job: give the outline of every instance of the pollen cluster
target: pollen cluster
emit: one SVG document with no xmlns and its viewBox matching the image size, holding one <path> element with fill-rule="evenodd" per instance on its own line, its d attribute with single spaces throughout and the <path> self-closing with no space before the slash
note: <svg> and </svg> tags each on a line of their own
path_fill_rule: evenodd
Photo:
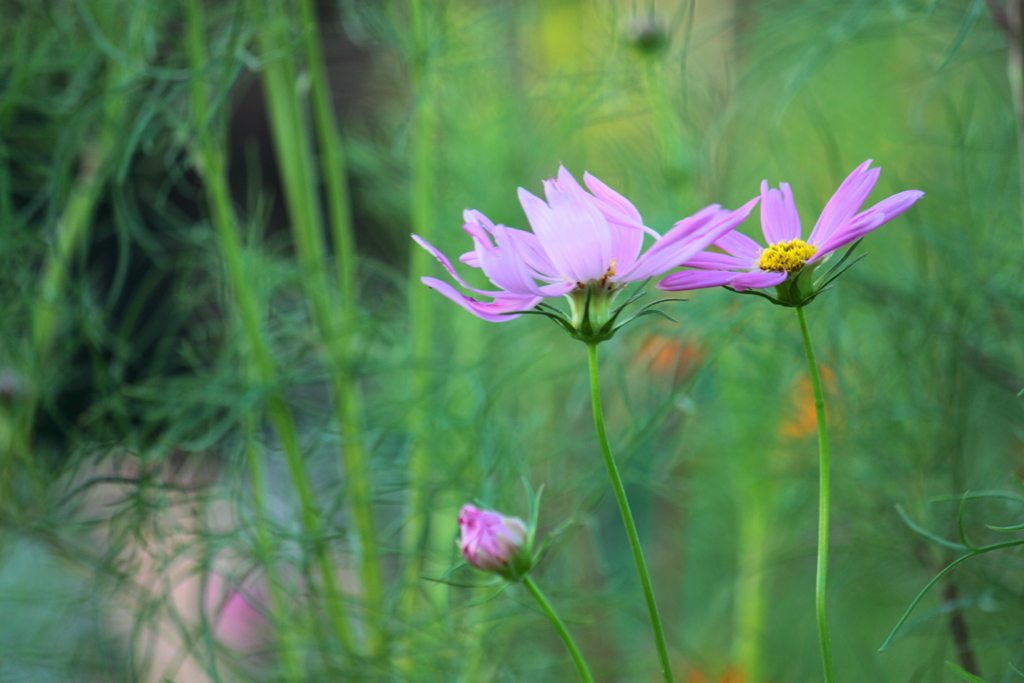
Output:
<svg viewBox="0 0 1024 683">
<path fill-rule="evenodd" d="M 800 270 L 808 259 L 816 253 L 817 247 L 807 244 L 801 238 L 769 245 L 760 255 L 755 264 L 760 270 L 778 272 L 795 272 Z"/>
<path fill-rule="evenodd" d="M 616 266 L 617 262 L 615 258 L 612 258 L 608 269 L 598 282 L 601 287 L 607 286 L 608 279 L 612 277 L 616 274 Z"/>
</svg>

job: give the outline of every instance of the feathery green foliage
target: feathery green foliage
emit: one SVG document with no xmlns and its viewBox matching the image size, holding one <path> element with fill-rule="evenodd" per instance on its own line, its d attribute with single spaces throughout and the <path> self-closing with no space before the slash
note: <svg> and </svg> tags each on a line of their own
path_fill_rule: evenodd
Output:
<svg viewBox="0 0 1024 683">
<path fill-rule="evenodd" d="M 0 615 L 0 680 L 561 682 L 575 675 L 569 656 L 525 587 L 490 584 L 461 564 L 454 541 L 460 504 L 527 510 L 520 479 L 545 488 L 538 533 L 549 538 L 533 575 L 600 681 L 657 681 L 659 666 L 629 553 L 592 430 L 586 363 L 576 342 L 536 315 L 488 325 L 454 308 L 415 281 L 442 269 L 407 238 L 415 229 L 449 254 L 465 249 L 460 213 L 468 205 L 507 225 L 527 228 L 514 188 L 536 191 L 561 161 L 578 176 L 586 169 L 629 197 L 658 231 L 713 201 L 734 208 L 755 195 L 760 179 L 791 182 L 806 226 L 848 171 L 869 156 L 885 169 L 876 194 L 917 187 L 928 194 L 913 210 L 866 238 L 856 254 L 867 254 L 808 309 L 828 411 L 833 469 L 829 620 L 837 681 L 1014 680 L 1024 665 L 1019 534 L 1024 520 L 1016 478 L 1023 475 L 1024 264 L 1015 87 L 997 3 L 889 1 L 582 2 L 172 0 L 8 1 L 0 10 Z M 677 323 L 644 316 L 602 345 L 604 418 L 653 582 L 676 680 L 812 681 L 821 672 L 810 588 L 815 576 L 816 453 L 812 394 L 792 316 L 760 300 L 708 289 L 671 308 Z M 901 624 L 884 653 L 876 649 Z"/>
</svg>

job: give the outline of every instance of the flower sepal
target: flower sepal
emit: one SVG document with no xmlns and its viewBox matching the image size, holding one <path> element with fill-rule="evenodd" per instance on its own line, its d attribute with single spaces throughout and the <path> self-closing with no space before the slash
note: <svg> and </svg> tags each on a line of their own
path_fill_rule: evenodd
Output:
<svg viewBox="0 0 1024 683">
<path fill-rule="evenodd" d="M 524 548 L 522 552 L 514 554 L 507 565 L 494 571 L 500 577 L 512 583 L 517 583 L 527 576 L 533 568 L 535 564 L 532 548 Z"/>
<path fill-rule="evenodd" d="M 863 253 L 850 261 L 851 256 L 863 239 L 853 243 L 844 253 L 842 257 L 815 280 L 814 275 L 824 260 L 806 265 L 795 273 L 790 273 L 786 280 L 775 287 L 776 297 L 755 289 L 736 290 L 726 285 L 726 289 L 742 294 L 749 294 L 762 297 L 777 305 L 794 308 L 800 308 L 806 306 L 823 293 L 831 289 L 835 280 L 867 255 Z"/>
<path fill-rule="evenodd" d="M 665 302 L 686 301 L 686 299 L 661 299 L 649 303 L 642 307 L 634 314 L 621 321 L 619 319 L 625 308 L 646 295 L 646 291 L 640 291 L 615 308 L 611 308 L 611 304 L 617 292 L 607 290 L 595 285 L 588 285 L 567 295 L 570 301 L 571 317 L 553 306 L 540 302 L 534 309 L 510 312 L 504 315 L 532 314 L 546 316 L 566 331 L 573 338 L 588 344 L 596 344 L 610 339 L 623 327 L 639 318 L 649 315 L 656 315 L 673 322 L 678 322 L 666 313 L 654 307 Z"/>
</svg>

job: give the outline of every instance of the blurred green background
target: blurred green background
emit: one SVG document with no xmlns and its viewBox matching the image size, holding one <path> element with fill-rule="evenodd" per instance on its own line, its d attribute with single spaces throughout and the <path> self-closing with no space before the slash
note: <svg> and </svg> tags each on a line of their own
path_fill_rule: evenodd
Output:
<svg viewBox="0 0 1024 683">
<path fill-rule="evenodd" d="M 469 249 L 460 211 L 476 207 L 495 221 L 526 229 L 515 188 L 533 191 L 563 163 L 579 178 L 586 169 L 630 198 L 657 231 L 712 202 L 734 208 L 757 194 L 760 180 L 791 182 L 806 231 L 845 174 L 869 157 L 884 169 L 869 203 L 908 188 L 927 193 L 913 209 L 864 240 L 865 259 L 808 310 L 829 398 L 834 470 L 830 618 L 839 681 L 956 681 L 944 661 L 956 662 L 990 682 L 1019 680 L 1024 664 L 1023 566 L 1016 548 L 970 560 L 933 589 L 886 652 L 876 651 L 915 595 L 958 552 L 920 536 L 900 516 L 956 543 L 958 502 L 965 491 L 1007 491 L 965 505 L 964 530 L 978 545 L 1008 538 L 986 526 L 1020 524 L 1024 437 L 1018 391 L 1024 387 L 1024 236 L 1012 62 L 998 2 L 765 0 L 631 2 L 554 0 L 263 1 L 3 0 L 0 20 L 0 681 L 572 681 L 575 674 L 559 640 L 524 591 L 458 566 L 456 513 L 468 501 L 526 517 L 525 482 L 544 489 L 539 533 L 559 532 L 535 575 L 574 632 L 599 681 L 657 681 L 659 675 L 637 581 L 590 423 L 584 347 L 538 316 L 484 324 L 417 283 L 420 275 L 444 277 L 441 267 L 407 238 L 415 230 L 453 257 Z M 672 311 L 680 323 L 645 318 L 601 348 L 605 411 L 660 601 L 678 680 L 693 683 L 820 681 L 813 603 L 817 466 L 811 397 L 794 313 L 718 289 L 694 292 Z M 760 235 L 756 211 L 742 230 Z"/>
</svg>

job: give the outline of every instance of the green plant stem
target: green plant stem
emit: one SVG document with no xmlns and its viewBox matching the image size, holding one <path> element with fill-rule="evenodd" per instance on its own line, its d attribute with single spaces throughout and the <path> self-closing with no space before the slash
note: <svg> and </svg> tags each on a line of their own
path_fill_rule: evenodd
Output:
<svg viewBox="0 0 1024 683">
<path fill-rule="evenodd" d="M 270 604 L 271 618 L 277 625 L 277 631 L 280 635 L 282 663 L 287 681 L 300 681 L 302 677 L 302 669 L 297 655 L 298 649 L 297 639 L 292 627 L 291 618 L 274 563 L 272 542 L 266 519 L 264 498 L 265 476 L 263 465 L 256 442 L 256 418 L 255 411 L 248 411 L 242 418 L 242 429 L 245 441 L 244 447 L 250 474 L 252 494 L 254 523 L 256 534 L 257 555 L 266 575 Z"/>
<path fill-rule="evenodd" d="M 356 251 L 351 219 L 344 148 L 332 104 L 331 92 L 324 65 L 324 58 L 318 32 L 315 12 L 312 0 L 300 0 L 299 7 L 303 33 L 306 66 L 310 75 L 310 93 L 314 123 L 320 146 L 321 163 L 334 249 L 342 316 L 346 324 L 355 324 L 357 308 L 356 269 Z"/>
<path fill-rule="evenodd" d="M 269 382 L 273 375 L 272 362 L 263 342 L 257 305 L 246 282 L 236 223 L 226 183 L 226 169 L 223 154 L 211 138 L 211 133 L 203 128 L 207 123 L 208 107 L 203 81 L 196 76 L 192 86 L 192 114 L 199 128 L 196 160 L 203 178 L 218 240 L 250 349 L 249 374 L 258 382 Z M 253 479 L 258 548 L 261 557 L 268 560 L 271 606 L 276 619 L 282 604 L 269 562 L 271 553 L 269 536 L 266 531 L 262 498 L 262 470 L 254 446 L 249 438 L 255 429 L 253 417 L 247 415 L 243 420 L 243 429 L 247 434 L 246 450 Z M 186 4 L 187 39 L 192 68 L 197 73 L 204 68 L 203 28 L 204 24 L 198 0 L 188 0 Z M 286 617 L 282 634 L 282 661 L 288 680 L 301 680 L 302 675 L 289 622 Z"/>
<path fill-rule="evenodd" d="M 195 153 L 197 165 L 203 178 L 212 219 L 251 355 L 252 373 L 269 392 L 266 402 L 267 412 L 284 452 L 287 466 L 300 503 L 303 532 L 311 541 L 327 595 L 327 609 L 338 639 L 346 652 L 353 653 L 352 641 L 344 611 L 344 604 L 335 583 L 334 574 L 319 527 L 319 521 L 309 479 L 305 468 L 294 422 L 280 390 L 274 386 L 275 370 L 270 352 L 263 338 L 258 305 L 245 275 L 240 238 L 227 184 L 226 163 L 222 147 L 214 142 L 210 129 L 209 110 L 204 82 L 196 76 L 192 84 L 192 113 L 198 137 Z M 204 23 L 198 0 L 186 0 L 187 45 L 192 69 L 198 75 L 205 67 L 205 50 L 203 44 Z"/>
<path fill-rule="evenodd" d="M 408 462 L 408 517 L 402 544 L 406 562 L 399 612 L 407 619 L 415 611 L 416 586 L 426 548 L 428 528 L 425 510 L 429 453 L 429 422 L 426 405 L 430 382 L 429 363 L 434 324 L 429 290 L 420 283 L 420 277 L 428 273 L 432 258 L 424 249 L 414 248 L 411 252 L 409 289 L 408 296 L 412 367 L 411 390 L 414 401 L 409 417 L 409 429 L 412 440 Z M 410 29 L 414 54 L 412 59 L 413 123 L 411 139 L 411 170 L 410 207 L 413 232 L 430 241 L 435 241 L 433 226 L 433 204 L 436 186 L 434 165 L 436 117 L 429 80 L 427 34 L 422 0 L 410 0 Z"/>
<path fill-rule="evenodd" d="M 341 307 L 333 305 L 327 274 L 327 259 L 322 241 L 320 208 L 309 132 L 294 89 L 295 77 L 294 63 L 289 56 L 274 60 L 263 69 L 276 149 L 282 166 L 287 204 L 305 291 L 312 305 L 314 319 L 328 356 L 337 419 L 343 438 L 341 463 L 351 517 L 359 541 L 358 551 L 368 624 L 366 644 L 370 656 L 382 656 L 385 642 L 383 581 L 373 518 L 370 478 L 361 425 L 361 398 L 352 369 L 352 340 L 357 324 L 353 244 L 345 179 L 343 149 L 332 109 L 313 7 L 310 0 L 298 2 L 305 59 L 311 82 L 310 92 L 320 152 L 332 234 L 335 244 Z M 268 52 L 288 52 L 288 9 L 279 2 L 274 4 L 277 30 L 268 34 Z"/>
<path fill-rule="evenodd" d="M 610 448 L 605 428 L 600 394 L 598 360 L 598 344 L 587 344 L 592 407 L 595 426 L 603 457 L 624 524 L 637 572 L 645 598 L 663 677 L 666 683 L 674 683 L 665 637 L 649 574 L 623 483 Z"/>
<path fill-rule="evenodd" d="M 67 202 L 55 227 L 53 248 L 43 266 L 39 298 L 33 310 L 32 337 L 35 360 L 41 367 L 45 367 L 56 334 L 60 311 L 60 298 L 75 251 L 88 234 L 94 210 L 110 174 L 111 161 L 123 143 L 125 123 L 128 117 L 132 100 L 130 85 L 136 77 L 132 67 L 145 61 L 146 38 L 153 29 L 151 8 L 141 4 L 131 14 L 127 23 L 123 49 L 128 62 L 111 59 L 107 66 L 107 95 L 96 135 L 82 150 L 78 164 L 78 173 L 68 195 Z M 102 23 L 120 23 L 124 18 L 108 7 Z"/>
<path fill-rule="evenodd" d="M 742 488 L 739 497 L 737 547 L 737 576 L 735 581 L 733 650 L 732 663 L 741 670 L 747 683 L 761 683 L 761 639 L 764 629 L 765 604 L 764 575 L 769 534 L 770 492 L 763 481 L 751 482 Z"/>
<path fill-rule="evenodd" d="M 548 618 L 558 633 L 569 652 L 577 669 L 581 680 L 585 683 L 593 683 L 593 679 L 588 667 L 574 640 L 563 622 L 534 581 L 528 576 L 523 579 L 522 583 L 536 600 L 541 609 Z"/>
<path fill-rule="evenodd" d="M 645 76 L 647 97 L 654 128 L 662 158 L 663 170 L 671 184 L 676 185 L 686 173 L 686 150 L 676 117 L 676 112 L 665 88 L 664 62 L 650 57 L 645 64 Z"/>
<path fill-rule="evenodd" d="M 1021 221 L 1024 226 L 1024 2 L 1020 0 L 1009 0 L 1006 4 L 1006 35 L 1008 47 L 1007 74 L 1014 113 L 1017 147 L 1019 201 L 1021 209 Z"/>
<path fill-rule="evenodd" d="M 19 456 L 32 475 L 34 462 L 32 449 L 33 433 L 39 405 L 44 395 L 44 382 L 61 318 L 62 296 L 75 252 L 88 237 L 94 210 L 101 197 L 110 172 L 111 161 L 123 139 L 123 127 L 131 102 L 131 90 L 125 86 L 132 79 L 131 66 L 112 60 L 107 65 L 106 83 L 108 94 L 94 138 L 84 146 L 79 156 L 77 174 L 68 193 L 67 199 L 54 228 L 53 245 L 42 266 L 38 296 L 32 309 L 31 328 L 33 379 L 28 388 L 27 395 L 16 409 L 10 438 L 3 444 L 13 454 Z M 130 60 L 142 60 L 145 33 L 151 29 L 149 11 L 141 6 L 129 20 L 124 49 Z"/>
<path fill-rule="evenodd" d="M 819 451 L 819 520 L 815 596 L 816 617 L 825 683 L 833 683 L 835 679 L 826 612 L 826 592 L 829 538 L 830 471 L 828 438 L 824 398 L 819 372 L 803 307 L 797 307 L 796 311 L 801 329 L 813 394 L 817 423 Z"/>
<path fill-rule="evenodd" d="M 36 359 L 41 367 L 45 364 L 54 338 L 59 311 L 59 300 L 74 251 L 86 234 L 105 179 L 104 167 L 109 153 L 109 145 L 101 143 L 88 146 L 84 152 L 78 175 L 63 212 L 56 225 L 54 247 L 43 268 L 39 298 L 33 314 L 33 346 Z"/>
</svg>

